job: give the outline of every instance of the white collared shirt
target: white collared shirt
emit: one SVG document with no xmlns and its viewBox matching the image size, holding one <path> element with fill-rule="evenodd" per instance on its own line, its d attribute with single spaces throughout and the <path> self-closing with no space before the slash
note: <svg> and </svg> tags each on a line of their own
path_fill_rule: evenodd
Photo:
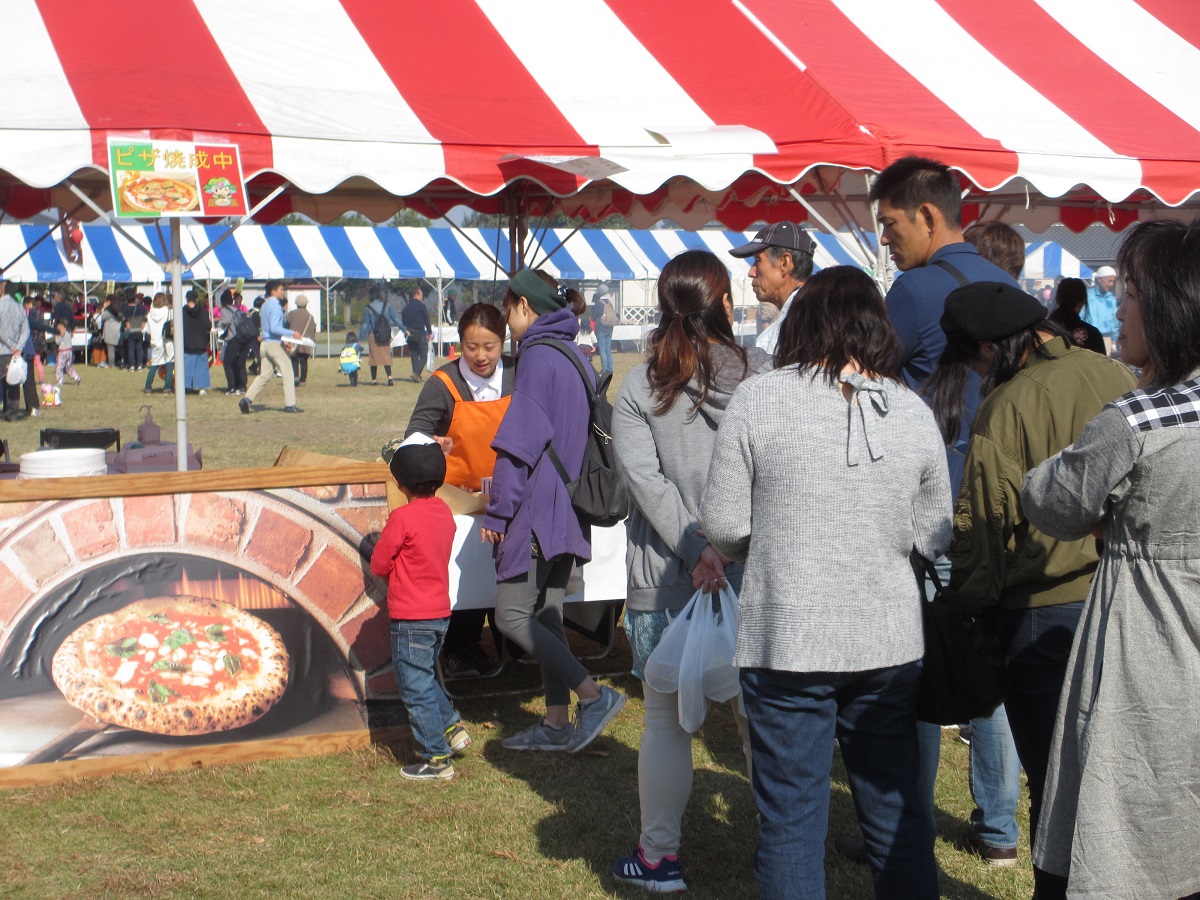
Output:
<svg viewBox="0 0 1200 900">
<path fill-rule="evenodd" d="M 770 325 L 761 332 L 756 340 L 756 346 L 774 356 L 778 342 L 780 328 L 797 293 L 793 292 L 787 299 Z"/>
<path fill-rule="evenodd" d="M 503 382 L 503 360 L 499 362 L 491 377 L 484 378 L 475 373 L 470 367 L 464 357 L 459 359 L 459 371 L 472 393 L 474 400 L 479 401 L 487 401 L 496 400 L 502 398 Z"/>
</svg>

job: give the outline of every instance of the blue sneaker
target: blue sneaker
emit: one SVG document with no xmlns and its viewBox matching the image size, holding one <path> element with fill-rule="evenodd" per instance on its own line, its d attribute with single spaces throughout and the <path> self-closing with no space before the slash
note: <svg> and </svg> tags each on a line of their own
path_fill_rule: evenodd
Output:
<svg viewBox="0 0 1200 900">
<path fill-rule="evenodd" d="M 612 869 L 613 875 L 618 881 L 639 886 L 648 891 L 658 893 L 674 893 L 685 892 L 688 888 L 682 877 L 682 869 L 677 855 L 664 857 L 655 867 L 646 862 L 640 844 L 632 855 L 619 857 L 614 863 Z"/>
</svg>

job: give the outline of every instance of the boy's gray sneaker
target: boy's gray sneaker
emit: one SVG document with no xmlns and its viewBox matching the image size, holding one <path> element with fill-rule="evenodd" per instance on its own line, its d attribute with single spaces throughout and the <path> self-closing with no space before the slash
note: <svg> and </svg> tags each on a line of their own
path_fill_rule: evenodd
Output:
<svg viewBox="0 0 1200 900">
<path fill-rule="evenodd" d="M 574 735 L 567 749 L 571 752 L 577 752 L 592 742 L 621 710 L 627 699 L 625 695 L 607 686 L 600 686 L 601 696 L 589 703 L 577 702 Z"/>
<path fill-rule="evenodd" d="M 502 740 L 500 745 L 506 749 L 522 751 L 530 750 L 545 751 L 567 751 L 574 733 L 569 725 L 558 728 L 551 727 L 543 719 L 530 728 Z"/>
</svg>

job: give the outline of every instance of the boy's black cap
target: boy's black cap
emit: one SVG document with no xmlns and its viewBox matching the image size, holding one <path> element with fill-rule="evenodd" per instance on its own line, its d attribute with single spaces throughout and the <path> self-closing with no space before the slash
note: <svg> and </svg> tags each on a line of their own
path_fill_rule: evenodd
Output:
<svg viewBox="0 0 1200 900">
<path fill-rule="evenodd" d="M 750 257 L 764 249 L 765 246 L 772 246 L 798 253 L 802 253 L 812 256 L 815 249 L 815 242 L 810 235 L 792 222 L 779 222 L 770 225 L 758 232 L 750 243 L 740 246 L 729 251 L 730 255 L 740 258 Z"/>
<path fill-rule="evenodd" d="M 1016 287 L 1001 282 L 976 282 L 957 288 L 948 295 L 940 322 L 942 330 L 949 336 L 960 334 L 978 341 L 996 341 L 1020 332 L 1046 318 L 1046 310 L 1038 300 Z"/>
<path fill-rule="evenodd" d="M 444 483 L 446 472 L 445 455 L 441 447 L 428 436 L 420 433 L 414 433 L 396 448 L 389 462 L 390 471 L 400 485 L 407 489 L 433 482 L 440 485 Z"/>
</svg>

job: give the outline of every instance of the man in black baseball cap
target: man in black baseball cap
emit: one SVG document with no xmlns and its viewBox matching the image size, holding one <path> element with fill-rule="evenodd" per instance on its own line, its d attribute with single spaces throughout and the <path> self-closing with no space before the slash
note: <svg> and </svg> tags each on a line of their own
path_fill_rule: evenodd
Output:
<svg viewBox="0 0 1200 900">
<path fill-rule="evenodd" d="M 779 310 L 773 321 L 757 338 L 756 345 L 772 355 L 775 351 L 780 326 L 790 306 L 792 297 L 812 273 L 815 242 L 803 229 L 791 222 L 778 222 L 759 231 L 751 242 L 729 251 L 732 256 L 740 258 L 754 257 L 749 272 L 752 282 L 752 288 L 759 302 L 772 304 Z"/>
</svg>

